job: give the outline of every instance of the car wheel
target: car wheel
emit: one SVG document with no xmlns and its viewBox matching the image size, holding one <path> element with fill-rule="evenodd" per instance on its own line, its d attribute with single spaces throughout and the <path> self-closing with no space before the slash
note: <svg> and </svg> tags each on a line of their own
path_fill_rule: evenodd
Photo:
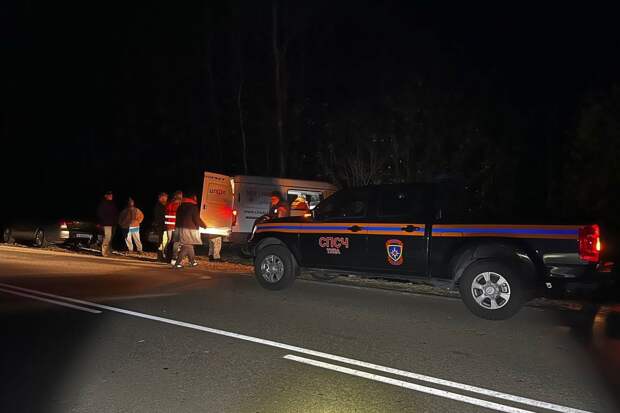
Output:
<svg viewBox="0 0 620 413">
<path fill-rule="evenodd" d="M 503 320 L 512 317 L 520 310 L 524 303 L 526 294 L 518 271 L 515 267 L 501 261 L 493 260 L 486 260 L 470 264 L 459 281 L 459 288 L 462 300 L 471 312 L 479 317 L 491 320 Z"/>
<path fill-rule="evenodd" d="M 35 233 L 33 241 L 33 245 L 38 248 L 43 248 L 49 245 L 45 237 L 45 233 L 42 229 L 38 229 Z"/>
<path fill-rule="evenodd" d="M 11 228 L 5 228 L 3 232 L 3 237 L 2 239 L 4 243 L 10 244 L 14 244 L 15 242 L 15 240 L 12 235 L 12 231 Z"/>
<path fill-rule="evenodd" d="M 267 289 L 274 290 L 280 290 L 291 286 L 298 274 L 299 270 L 296 260 L 286 247 L 278 245 L 272 245 L 264 248 L 259 251 L 255 259 L 255 274 L 258 281 L 261 286 Z"/>
</svg>

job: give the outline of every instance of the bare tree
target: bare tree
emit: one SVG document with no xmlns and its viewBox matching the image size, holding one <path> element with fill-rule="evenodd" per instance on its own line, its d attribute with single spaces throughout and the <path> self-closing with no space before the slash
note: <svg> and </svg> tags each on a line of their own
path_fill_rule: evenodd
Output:
<svg viewBox="0 0 620 413">
<path fill-rule="evenodd" d="M 356 150 L 352 151 L 348 151 L 338 154 L 332 144 L 327 145 L 326 150 L 318 152 L 317 156 L 319 164 L 330 181 L 342 187 L 353 187 L 362 186 L 380 183 L 382 178 L 384 168 L 388 159 L 384 156 L 374 147 L 372 142 L 365 141 L 358 143 Z"/>
<path fill-rule="evenodd" d="M 248 174 L 247 147 L 247 142 L 245 128 L 245 124 L 242 101 L 242 97 L 244 81 L 244 70 L 242 48 L 242 43 L 241 28 L 239 28 L 239 32 L 237 38 L 237 56 L 239 71 L 239 79 L 237 95 L 237 99 L 236 99 L 238 111 L 240 132 L 242 147 L 242 159 L 244 174 Z"/>
<path fill-rule="evenodd" d="M 222 145 L 222 134 L 220 122 L 220 116 L 216 100 L 215 91 L 216 93 L 213 71 L 212 59 L 213 55 L 211 48 L 212 48 L 212 42 L 208 38 L 207 45 L 207 62 L 206 67 L 209 85 L 209 105 L 214 125 L 216 139 L 216 143 L 215 147 L 217 152 L 218 167 L 223 169 L 224 163 L 224 149 Z"/>
<path fill-rule="evenodd" d="M 340 170 L 340 178 L 343 184 L 350 187 L 362 186 L 375 184 L 380 181 L 381 175 L 386 162 L 385 157 L 380 156 L 378 151 L 371 144 L 367 143 L 358 145 L 356 150 L 345 155 L 342 161 L 342 166 Z"/>
<path fill-rule="evenodd" d="M 285 56 L 286 49 L 282 50 L 279 41 L 278 32 L 279 32 L 278 9 L 278 0 L 273 0 L 272 5 L 272 44 L 274 60 L 275 89 L 276 107 L 276 126 L 278 139 L 279 155 L 279 172 L 280 176 L 284 176 L 286 172 L 285 150 L 284 127 L 284 95 L 282 73 L 282 61 Z"/>
</svg>

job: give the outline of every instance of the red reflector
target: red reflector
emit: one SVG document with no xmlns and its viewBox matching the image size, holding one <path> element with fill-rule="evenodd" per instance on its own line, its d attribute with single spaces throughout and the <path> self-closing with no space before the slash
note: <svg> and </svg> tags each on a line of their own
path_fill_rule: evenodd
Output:
<svg viewBox="0 0 620 413">
<path fill-rule="evenodd" d="M 602 249 L 600 238 L 600 230 L 597 224 L 579 228 L 579 253 L 580 259 L 590 262 L 598 262 L 600 259 L 600 252 Z"/>
</svg>

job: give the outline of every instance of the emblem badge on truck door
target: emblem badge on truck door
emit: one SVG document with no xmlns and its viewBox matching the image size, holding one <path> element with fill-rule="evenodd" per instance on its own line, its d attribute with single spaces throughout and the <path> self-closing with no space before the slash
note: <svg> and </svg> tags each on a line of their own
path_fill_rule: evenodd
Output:
<svg viewBox="0 0 620 413">
<path fill-rule="evenodd" d="M 386 249 L 387 253 L 388 263 L 392 265 L 401 265 L 403 262 L 403 243 L 399 240 L 395 239 L 391 239 L 386 242 Z"/>
</svg>

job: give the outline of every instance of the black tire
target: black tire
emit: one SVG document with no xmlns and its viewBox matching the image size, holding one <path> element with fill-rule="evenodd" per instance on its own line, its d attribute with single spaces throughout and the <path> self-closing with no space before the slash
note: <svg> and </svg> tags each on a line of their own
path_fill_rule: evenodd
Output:
<svg viewBox="0 0 620 413">
<path fill-rule="evenodd" d="M 3 232 L 2 242 L 9 244 L 14 244 L 15 242 L 15 240 L 12 235 L 12 231 L 11 228 L 5 228 Z"/>
<path fill-rule="evenodd" d="M 512 317 L 520 310 L 525 302 L 526 291 L 517 266 L 498 260 L 484 260 L 473 263 L 467 267 L 459 281 L 459 288 L 462 300 L 469 310 L 476 316 L 490 320 L 504 320 Z M 488 284 L 488 290 L 484 287 Z"/>
<path fill-rule="evenodd" d="M 44 248 L 48 246 L 48 241 L 46 240 L 45 233 L 42 229 L 37 229 L 35 232 L 33 240 L 33 246 L 37 247 L 38 248 Z"/>
<path fill-rule="evenodd" d="M 254 263 L 255 271 L 255 275 L 260 285 L 264 288 L 271 290 L 281 290 L 290 287 L 294 282 L 299 273 L 299 268 L 294 257 L 286 247 L 279 245 L 270 245 L 258 251 Z"/>
</svg>

